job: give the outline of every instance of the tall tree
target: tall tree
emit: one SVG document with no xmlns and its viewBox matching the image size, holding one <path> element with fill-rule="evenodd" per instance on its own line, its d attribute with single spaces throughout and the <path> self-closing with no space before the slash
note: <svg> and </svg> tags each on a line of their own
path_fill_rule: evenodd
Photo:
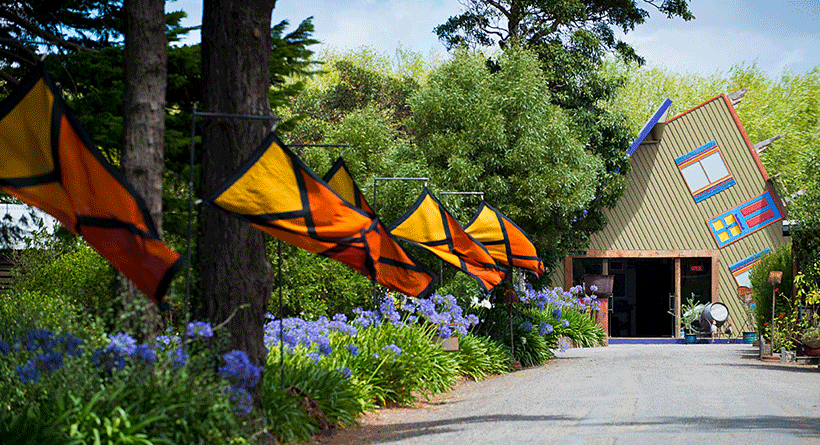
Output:
<svg viewBox="0 0 820 445">
<path fill-rule="evenodd" d="M 228 347 L 243 350 L 255 365 L 264 365 L 266 353 L 263 338 L 264 315 L 272 288 L 271 268 L 265 256 L 265 234 L 245 223 L 213 208 L 202 208 L 199 217 L 198 265 L 200 300 L 208 317 L 214 324 L 228 320 L 226 327 L 230 334 Z M 276 0 L 205 0 L 203 9 L 202 52 L 203 104 L 207 112 L 262 116 L 271 115 L 268 93 L 270 84 L 271 16 Z M 242 164 L 257 147 L 271 127 L 266 121 L 246 119 L 213 118 L 208 120 L 203 131 L 202 194 L 210 193 Z M 259 391 L 254 398 L 259 400 Z"/>
<path fill-rule="evenodd" d="M 535 54 L 516 45 L 499 57 L 499 71 L 488 71 L 482 55 L 459 50 L 453 60 L 434 70 L 423 87 L 408 100 L 414 114 L 409 125 L 426 160 L 432 181 L 448 189 L 483 191 L 488 202 L 514 221 L 532 238 L 546 264 L 553 264 L 563 253 L 560 244 L 562 235 L 570 230 L 571 216 L 581 211 L 595 198 L 596 187 L 605 171 L 602 160 L 585 148 L 565 111 L 550 102 L 550 94 L 546 80 Z M 472 215 L 472 208 L 459 218 L 464 222 Z"/>
<path fill-rule="evenodd" d="M 127 179 L 144 199 L 149 212 L 161 237 L 162 231 L 162 184 L 164 165 L 165 102 L 167 71 L 165 0 L 124 0 L 125 26 L 125 86 L 123 104 L 123 145 L 121 165 Z M 126 303 L 140 302 L 141 294 L 131 281 L 124 281 Z"/>
<path fill-rule="evenodd" d="M 17 84 L 19 76 L 10 71 L 21 68 L 26 71 L 39 62 L 42 54 L 51 53 L 72 53 L 97 49 L 109 46 L 121 36 L 123 24 L 121 14 L 122 1 L 116 0 L 93 0 L 54 2 L 6 0 L 0 0 L 0 77 L 12 86 Z"/>
<path fill-rule="evenodd" d="M 631 46 L 615 37 L 616 28 L 625 33 L 644 22 L 650 13 L 640 5 L 653 8 L 671 18 L 676 16 L 688 20 L 694 18 L 688 7 L 689 0 L 560 0 L 461 0 L 466 10 L 434 29 L 438 36 L 450 49 L 463 45 L 474 47 L 498 45 L 504 48 L 520 44 L 537 53 L 551 93 L 550 101 L 568 111 L 588 150 L 600 156 L 605 162 L 606 172 L 600 177 L 595 200 L 574 214 L 566 216 L 573 222 L 573 229 L 562 233 L 560 245 L 563 251 L 583 248 L 589 235 L 605 226 L 604 208 L 614 206 L 624 189 L 629 166 L 626 150 L 631 136 L 624 115 L 608 113 L 600 104 L 612 96 L 623 83 L 623 78 L 607 76 L 601 68 L 607 54 L 613 53 L 623 60 L 643 62 Z M 489 59 L 488 64 L 494 70 L 501 69 L 497 62 Z"/>
<path fill-rule="evenodd" d="M 638 6 L 635 0 L 460 0 L 466 9 L 462 14 L 452 17 L 445 23 L 435 28 L 435 32 L 448 48 L 452 49 L 462 44 L 470 46 L 489 46 L 497 42 L 503 47 L 511 41 L 517 41 L 528 46 L 539 45 L 552 42 L 558 42 L 567 46 L 573 35 L 584 33 L 606 49 L 616 51 L 629 59 L 642 60 L 628 44 L 615 38 L 613 27 L 620 28 L 624 33 L 634 30 L 635 26 L 644 23 L 650 12 Z M 694 18 L 688 8 L 689 0 L 645 0 L 644 3 L 671 17 L 679 16 L 686 20 Z"/>
</svg>

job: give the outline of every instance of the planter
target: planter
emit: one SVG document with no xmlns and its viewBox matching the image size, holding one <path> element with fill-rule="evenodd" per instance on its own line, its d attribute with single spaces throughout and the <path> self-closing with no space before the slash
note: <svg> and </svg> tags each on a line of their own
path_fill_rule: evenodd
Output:
<svg viewBox="0 0 820 445">
<path fill-rule="evenodd" d="M 795 362 L 796 360 L 796 351 L 786 350 L 782 350 L 780 353 L 780 357 L 781 361 L 786 362 Z"/>
<path fill-rule="evenodd" d="M 459 337 L 453 336 L 446 338 L 442 338 L 438 336 L 434 336 L 434 341 L 439 344 L 444 351 L 450 352 L 459 351 Z"/>
<path fill-rule="evenodd" d="M 820 356 L 820 348 L 815 348 L 804 346 L 804 354 L 807 356 Z"/>
<path fill-rule="evenodd" d="M 754 343 L 758 338 L 758 334 L 755 332 L 743 332 L 743 342 L 746 344 L 754 344 Z"/>
<path fill-rule="evenodd" d="M 765 356 L 771 356 L 772 354 L 772 347 L 770 343 L 765 343 L 761 340 L 759 343 L 759 351 L 760 359 L 761 359 Z"/>
<path fill-rule="evenodd" d="M 693 334 L 685 334 L 685 338 L 684 339 L 686 344 L 695 344 L 697 341 L 697 335 Z"/>
</svg>

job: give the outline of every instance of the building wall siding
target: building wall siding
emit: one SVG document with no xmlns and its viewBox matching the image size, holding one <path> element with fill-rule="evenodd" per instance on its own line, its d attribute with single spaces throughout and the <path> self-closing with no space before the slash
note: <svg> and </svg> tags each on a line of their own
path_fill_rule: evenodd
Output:
<svg viewBox="0 0 820 445">
<path fill-rule="evenodd" d="M 591 236 L 589 250 L 716 250 L 718 246 L 707 224 L 708 220 L 768 190 L 766 173 L 759 164 L 743 128 L 725 96 L 720 96 L 668 121 L 660 142 L 642 144 L 631 157 L 632 168 L 627 189 L 615 208 L 606 212 L 608 223 L 604 230 Z M 773 248 L 790 241 L 782 236 L 780 223 L 774 223 L 721 248 L 718 268 L 719 280 L 719 300 L 728 306 L 736 333 L 740 331 L 746 316 L 742 305 L 736 296 L 737 284 L 728 269 L 729 265 L 767 247 Z M 736 184 L 696 204 L 674 160 L 711 141 L 716 142 Z M 562 283 L 564 266 L 560 264 L 553 276 L 554 283 Z"/>
</svg>

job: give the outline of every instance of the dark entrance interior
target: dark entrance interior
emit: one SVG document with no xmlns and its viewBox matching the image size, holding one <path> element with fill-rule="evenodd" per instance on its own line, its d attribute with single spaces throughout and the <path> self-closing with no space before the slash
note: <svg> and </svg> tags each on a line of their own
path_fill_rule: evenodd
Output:
<svg viewBox="0 0 820 445">
<path fill-rule="evenodd" d="M 674 263 L 672 259 L 636 259 L 631 261 L 634 265 L 635 273 L 636 316 L 635 337 L 653 337 L 672 336 L 674 316 L 669 314 L 670 309 L 674 310 Z"/>
</svg>

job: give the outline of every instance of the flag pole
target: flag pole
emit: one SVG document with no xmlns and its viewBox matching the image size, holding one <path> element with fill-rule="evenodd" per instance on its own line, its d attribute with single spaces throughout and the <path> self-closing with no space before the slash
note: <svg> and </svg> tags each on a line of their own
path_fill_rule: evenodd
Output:
<svg viewBox="0 0 820 445">
<path fill-rule="evenodd" d="M 284 377 L 284 354 L 283 331 L 283 307 L 282 290 L 283 286 L 282 279 L 282 264 L 281 241 L 277 239 L 278 267 L 279 304 L 279 313 L 278 313 L 280 324 L 279 342 L 280 346 L 280 378 L 282 389 L 285 390 Z"/>
<path fill-rule="evenodd" d="M 208 118 L 222 118 L 276 121 L 282 120 L 281 117 L 266 115 L 246 115 L 198 111 L 195 105 L 192 109 L 191 134 L 189 161 L 188 220 L 187 224 L 186 271 L 185 305 L 185 326 L 190 322 L 190 291 L 192 228 L 192 218 L 193 208 L 195 203 L 193 199 L 194 175 L 196 120 L 197 116 Z M 271 131 L 276 129 L 277 124 L 275 122 Z M 197 200 L 195 204 L 199 204 L 202 200 Z"/>
</svg>

